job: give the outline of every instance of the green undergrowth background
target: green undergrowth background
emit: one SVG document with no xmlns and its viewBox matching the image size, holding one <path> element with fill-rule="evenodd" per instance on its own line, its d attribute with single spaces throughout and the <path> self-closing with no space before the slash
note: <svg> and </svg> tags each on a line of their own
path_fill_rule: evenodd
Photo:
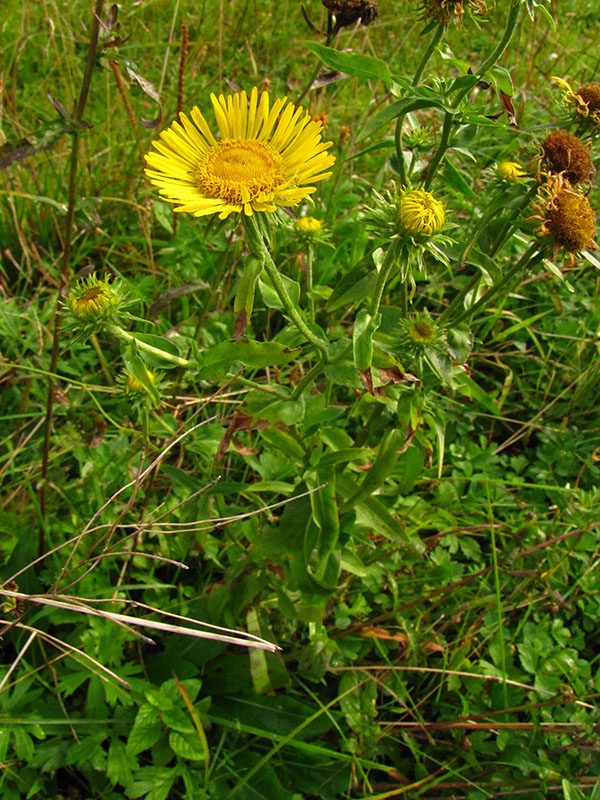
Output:
<svg viewBox="0 0 600 800">
<path fill-rule="evenodd" d="M 0 368 L 2 425 L 0 543 L 3 582 L 18 573 L 11 590 L 179 624 L 144 607 L 250 632 L 280 646 L 277 654 L 173 633 L 145 631 L 153 643 L 111 619 L 29 601 L 4 603 L 0 703 L 0 793 L 3 798 L 241 798 L 414 798 L 600 798 L 598 743 L 600 583 L 599 573 L 598 268 L 588 259 L 540 262 L 455 330 L 449 357 L 390 361 L 400 324 L 400 285 L 391 281 L 374 350 L 378 392 L 365 389 L 351 358 L 332 363 L 298 398 L 290 394 L 313 364 L 267 285 L 257 295 L 248 333 L 253 341 L 274 340 L 294 351 L 286 363 L 272 365 L 209 355 L 233 336 L 233 301 L 246 256 L 242 226 L 173 215 L 143 175 L 143 153 L 177 112 L 180 77 L 183 109 L 197 104 L 213 125 L 209 94 L 255 86 L 296 100 L 315 72 L 324 81 L 303 100 L 312 114 L 327 114 L 325 134 L 337 159 L 332 175 L 300 210 L 324 221 L 329 239 L 315 245 L 313 302 L 318 324 L 334 342 L 351 342 L 358 308 L 372 294 L 376 236 L 364 210 L 398 179 L 392 120 L 376 128 L 372 121 L 393 99 L 388 85 L 372 76 L 335 79 L 306 44 L 325 39 L 309 29 L 296 0 L 156 0 L 123 4 L 94 71 L 80 139 L 69 275 L 120 276 L 132 298 L 137 331 L 166 337 L 186 356 L 195 342 L 205 355 L 200 369 L 161 371 L 161 405 L 124 393 L 123 360 L 117 339 L 100 335 L 85 343 L 61 330 L 55 374 L 50 376 L 55 300 L 62 283 L 68 175 L 74 130 L 69 114 L 79 95 L 93 14 L 87 2 L 21 2 L 2 14 L 0 137 Z M 450 266 L 434 262 L 417 275 L 412 308 L 438 318 L 479 268 L 489 286 L 535 242 L 540 223 L 526 194 L 534 186 L 542 138 L 557 125 L 574 130 L 552 75 L 579 85 L 597 78 L 597 3 L 556 0 L 532 22 L 524 6 L 497 80 L 510 87 L 517 124 L 511 126 L 495 86 L 483 80 L 472 91 L 450 151 L 429 188 L 445 202 Z M 377 21 L 341 31 L 332 48 L 382 59 L 395 77 L 410 81 L 431 37 L 416 3 L 382 0 Z M 484 22 L 449 27 L 422 80 L 434 89 L 480 63 L 501 37 L 510 3 L 499 0 Z M 296 288 L 304 286 L 306 257 L 284 213 L 271 242 L 274 261 Z M 439 143 L 443 114 L 430 106 L 408 118 L 424 135 L 412 179 L 416 185 Z M 522 163 L 530 183 L 501 186 L 494 169 L 504 159 Z M 487 257 L 514 208 L 521 216 L 492 259 Z M 316 29 L 327 24 L 320 2 L 306 0 L 304 8 Z M 53 420 L 47 428 L 48 378 L 53 378 Z M 181 73 L 182 20 L 187 27 L 187 57 Z M 586 191 L 593 206 L 600 200 L 595 178 Z M 141 480 L 141 471 L 186 433 Z M 79 546 L 66 545 L 95 520 Z"/>
</svg>

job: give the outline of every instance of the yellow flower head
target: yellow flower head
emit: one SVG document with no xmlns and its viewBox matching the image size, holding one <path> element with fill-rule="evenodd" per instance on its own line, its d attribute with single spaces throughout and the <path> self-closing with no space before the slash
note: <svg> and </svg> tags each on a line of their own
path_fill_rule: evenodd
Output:
<svg viewBox="0 0 600 800">
<path fill-rule="evenodd" d="M 204 117 L 196 106 L 188 117 L 183 113 L 153 144 L 154 149 L 146 155 L 146 173 L 165 199 L 176 205 L 175 210 L 201 216 L 216 214 L 223 219 L 234 213 L 274 212 L 278 206 L 291 206 L 297 204 L 317 189 L 312 184 L 330 176 L 335 157 L 326 152 L 332 142 L 322 143 L 322 125 L 312 120 L 310 115 L 283 98 L 270 105 L 269 95 L 254 88 L 248 98 L 244 91 L 227 97 L 210 95 L 220 135 L 218 139 L 214 137 Z"/>
<path fill-rule="evenodd" d="M 521 166 L 521 165 L 516 162 L 509 161 L 505 161 L 498 164 L 496 171 L 497 176 L 502 180 L 504 180 L 510 183 L 519 183 L 526 175 L 526 173 Z"/>
<path fill-rule="evenodd" d="M 445 214 L 443 206 L 432 194 L 424 190 L 415 189 L 404 193 L 401 197 L 398 212 L 398 220 L 401 225 L 409 234 L 414 235 L 432 236 L 440 232 L 445 222 Z"/>
<path fill-rule="evenodd" d="M 313 235 L 317 233 L 321 230 L 323 224 L 322 221 L 310 216 L 300 217 L 295 221 L 294 226 L 297 233 L 307 235 Z"/>
<path fill-rule="evenodd" d="M 66 301 L 67 306 L 73 315 L 80 320 L 89 321 L 106 317 L 119 305 L 119 295 L 107 281 L 99 279 L 93 274 L 78 282 L 71 292 Z"/>
</svg>

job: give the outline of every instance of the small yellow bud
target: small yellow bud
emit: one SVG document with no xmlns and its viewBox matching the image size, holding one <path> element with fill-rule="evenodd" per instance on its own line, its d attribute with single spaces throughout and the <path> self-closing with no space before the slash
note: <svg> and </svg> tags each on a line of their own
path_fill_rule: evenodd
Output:
<svg viewBox="0 0 600 800">
<path fill-rule="evenodd" d="M 523 179 L 526 175 L 526 173 L 519 163 L 511 161 L 505 161 L 498 164 L 496 171 L 497 177 L 510 183 L 517 183 Z"/>
<path fill-rule="evenodd" d="M 398 213 L 398 220 L 402 227 L 411 235 L 418 235 L 431 236 L 440 232 L 445 222 L 445 214 L 443 206 L 432 194 L 424 190 L 415 189 L 404 193 L 401 198 Z"/>
<path fill-rule="evenodd" d="M 317 233 L 322 229 L 323 222 L 311 216 L 299 217 L 295 222 L 295 228 L 296 232 L 305 235 L 313 235 Z"/>
<path fill-rule="evenodd" d="M 94 274 L 76 285 L 67 299 L 67 305 L 74 316 L 80 319 L 89 320 L 104 316 L 111 308 L 115 307 L 118 298 L 117 294 L 106 280 L 100 280 Z"/>
<path fill-rule="evenodd" d="M 126 386 L 126 394 L 135 394 L 144 393 L 145 389 L 139 381 L 131 375 L 127 373 Z M 148 378 L 153 385 L 155 382 L 155 378 L 154 374 L 150 370 L 146 370 Z"/>
</svg>

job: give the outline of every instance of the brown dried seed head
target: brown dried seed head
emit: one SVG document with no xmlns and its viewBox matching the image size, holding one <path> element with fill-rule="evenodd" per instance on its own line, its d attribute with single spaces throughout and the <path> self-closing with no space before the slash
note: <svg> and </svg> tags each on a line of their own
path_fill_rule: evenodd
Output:
<svg viewBox="0 0 600 800">
<path fill-rule="evenodd" d="M 594 237 L 595 233 L 595 213 L 589 202 L 585 196 L 568 189 L 562 189 L 557 194 L 548 210 L 548 218 L 546 222 L 546 228 L 552 235 L 557 245 L 564 247 L 569 252 L 574 253 L 583 249 L 595 247 Z"/>
<path fill-rule="evenodd" d="M 336 17 L 336 28 L 339 29 L 353 24 L 360 20 L 361 24 L 367 26 L 377 18 L 379 14 L 377 3 L 366 0 L 322 0 L 322 5 Z"/>
<path fill-rule="evenodd" d="M 596 83 L 591 83 L 583 86 L 576 92 L 587 105 L 589 113 L 600 111 L 600 84 Z"/>
<path fill-rule="evenodd" d="M 577 136 L 565 131 L 557 130 L 548 135 L 542 144 L 542 152 L 550 170 L 555 173 L 564 173 L 564 177 L 574 185 L 583 181 L 589 181 L 594 173 L 594 169 L 588 148 Z"/>
<path fill-rule="evenodd" d="M 487 7 L 485 0 L 423 0 L 423 12 L 424 16 L 435 20 L 440 24 L 447 24 L 452 20 L 459 20 L 467 9 L 472 13 L 478 15 L 482 15 L 486 13 Z"/>
</svg>

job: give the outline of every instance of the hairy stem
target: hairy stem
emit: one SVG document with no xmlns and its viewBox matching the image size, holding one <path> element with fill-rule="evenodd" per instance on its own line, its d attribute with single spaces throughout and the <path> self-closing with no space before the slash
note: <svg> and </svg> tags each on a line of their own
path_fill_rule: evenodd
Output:
<svg viewBox="0 0 600 800">
<path fill-rule="evenodd" d="M 64 288 L 71 273 L 70 259 L 74 216 L 80 133 L 77 124 L 81 123 L 88 98 L 93 69 L 95 64 L 98 44 L 100 22 L 105 0 L 96 0 L 85 67 L 79 97 L 73 113 L 73 120 L 75 129 L 73 133 L 69 172 L 67 212 L 65 223 L 65 234 L 60 279 L 60 289 L 56 299 L 53 318 L 53 334 L 50 373 L 55 373 L 58 359 L 60 326 L 61 320 L 59 307 L 61 292 Z M 51 431 L 54 403 L 54 382 L 51 377 L 48 382 L 40 487 L 40 513 L 43 524 L 46 517 L 47 503 L 46 487 L 47 483 Z M 39 531 L 38 546 L 39 557 L 43 555 L 45 547 L 44 538 L 44 525 L 42 524 Z"/>
<path fill-rule="evenodd" d="M 261 232 L 254 216 L 249 217 L 244 216 L 243 220 L 247 235 L 249 247 L 257 257 L 264 261 L 264 267 L 283 306 L 290 319 L 307 341 L 314 345 L 326 363 L 327 359 L 327 345 L 311 331 L 290 298 L 276 266 L 265 243 Z"/>
<path fill-rule="evenodd" d="M 168 361 L 180 367 L 188 367 L 193 363 L 188 360 L 172 354 L 159 348 L 153 346 L 143 341 L 119 326 L 115 324 L 109 326 L 108 330 L 124 342 L 135 342 L 137 348 L 157 357 L 163 360 Z"/>
</svg>

